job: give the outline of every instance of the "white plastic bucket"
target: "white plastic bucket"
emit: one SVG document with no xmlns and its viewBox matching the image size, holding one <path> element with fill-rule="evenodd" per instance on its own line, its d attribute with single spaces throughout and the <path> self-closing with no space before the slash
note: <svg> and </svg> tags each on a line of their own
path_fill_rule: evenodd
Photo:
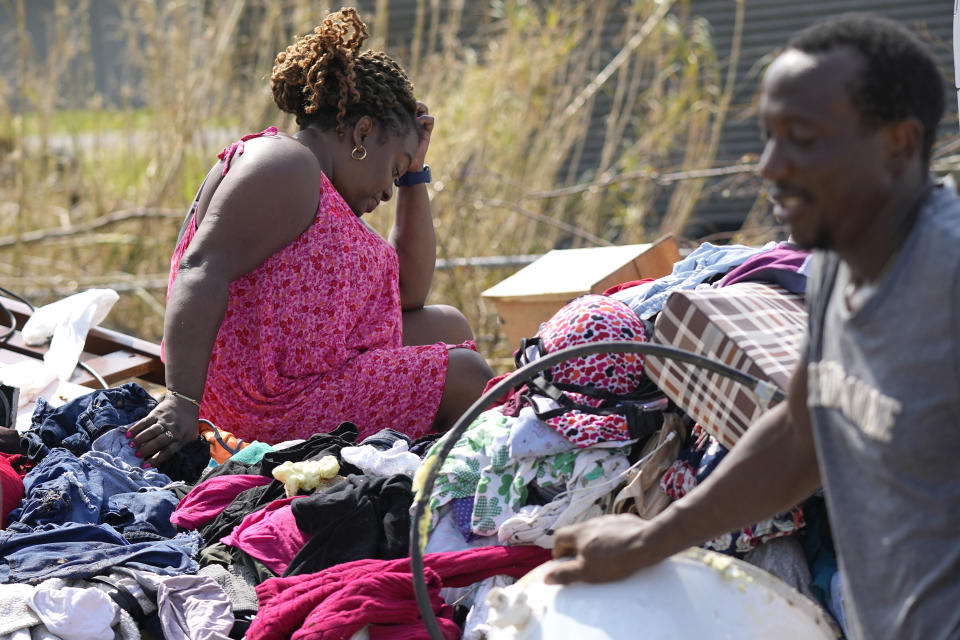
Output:
<svg viewBox="0 0 960 640">
<path fill-rule="evenodd" d="M 785 583 L 759 568 L 731 557 L 699 549 L 690 549 L 655 566 L 641 570 L 621 581 L 602 584 L 576 583 L 564 586 L 546 584 L 542 578 L 557 561 L 550 562 L 532 571 L 515 584 L 490 593 L 491 612 L 487 622 L 489 640 L 556 640 L 566 638 L 581 640 L 737 639 L 772 638 L 779 640 L 835 640 L 840 635 L 832 621 L 819 607 Z"/>
</svg>

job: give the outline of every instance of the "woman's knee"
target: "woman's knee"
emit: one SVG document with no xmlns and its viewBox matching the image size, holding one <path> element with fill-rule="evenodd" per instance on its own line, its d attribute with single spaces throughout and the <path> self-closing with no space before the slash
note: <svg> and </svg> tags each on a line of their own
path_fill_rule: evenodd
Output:
<svg viewBox="0 0 960 640">
<path fill-rule="evenodd" d="M 430 305 L 414 311 L 407 311 L 403 313 L 403 341 L 404 345 L 431 344 L 437 342 L 444 342 L 450 344 L 457 344 L 474 338 L 473 332 L 464 314 L 454 307 L 447 305 Z"/>
<path fill-rule="evenodd" d="M 474 334 L 469 322 L 465 315 L 458 308 L 448 305 L 433 305 L 443 319 L 442 323 L 451 336 L 458 343 L 474 339 Z M 455 343 L 451 339 L 450 343 Z"/>
<path fill-rule="evenodd" d="M 478 353 L 469 349 L 451 349 L 449 354 L 446 380 L 434 428 L 441 430 L 449 429 L 463 413 L 481 396 L 488 381 L 494 376 L 494 372 L 484 358 Z"/>
<path fill-rule="evenodd" d="M 494 372 L 481 354 L 471 349 L 463 348 L 450 349 L 448 356 L 448 366 L 447 375 L 448 381 L 452 377 L 470 386 L 476 386 L 479 382 L 481 386 L 485 386 L 487 381 L 493 377 Z"/>
</svg>

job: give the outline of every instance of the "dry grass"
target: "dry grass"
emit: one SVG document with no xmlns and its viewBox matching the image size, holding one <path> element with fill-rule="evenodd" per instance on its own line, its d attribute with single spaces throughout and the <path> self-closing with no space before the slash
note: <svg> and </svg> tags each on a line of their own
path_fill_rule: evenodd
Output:
<svg viewBox="0 0 960 640">
<path fill-rule="evenodd" d="M 418 1 L 416 32 L 406 50 L 419 97 L 429 104 L 439 123 L 429 157 L 436 170 L 431 190 L 441 258 L 540 253 L 555 247 L 650 241 L 664 229 L 681 229 L 702 189 L 702 180 L 683 181 L 671 194 L 666 212 L 655 209 L 663 187 L 649 175 L 712 167 L 733 77 L 722 77 L 705 24 L 687 17 L 685 2 L 637 0 L 629 8 L 611 0 L 540 4 L 510 0 L 492 4 L 483 49 L 467 48 L 457 40 L 464 4 L 447 2 L 442 21 L 436 0 Z M 115 80 L 124 104 L 107 111 L 94 93 L 88 1 L 58 0 L 46 20 L 51 47 L 42 59 L 33 51 L 22 16 L 25 0 L 14 0 L 2 8 L 18 27 L 16 41 L 4 49 L 16 51 L 17 81 L 0 89 L 0 276 L 3 285 L 42 303 L 77 288 L 118 284 L 122 301 L 107 320 L 111 326 L 155 341 L 160 337 L 167 263 L 182 216 L 214 154 L 236 134 L 276 123 L 292 131 L 293 123 L 276 117 L 267 82 L 274 55 L 296 35 L 310 30 L 326 10 L 307 0 L 246 0 L 119 3 L 124 13 L 112 36 L 124 44 L 123 72 Z M 461 268 L 437 273 L 431 300 L 456 304 L 469 315 L 486 355 L 503 357 L 513 349 L 500 336 L 495 311 L 484 304 L 479 294 L 510 271 Z M 374 41 L 384 41 L 388 2 L 376 2 L 376 12 L 367 15 Z M 611 114 L 597 126 L 587 116 L 601 98 L 610 102 Z M 583 166 L 585 147 L 600 148 L 599 166 Z M 378 211 L 370 221 L 382 232 L 389 226 L 390 211 Z M 611 20 L 622 26 L 612 43 L 602 30 Z M 604 187 L 564 189 L 572 184 L 606 180 Z"/>
</svg>

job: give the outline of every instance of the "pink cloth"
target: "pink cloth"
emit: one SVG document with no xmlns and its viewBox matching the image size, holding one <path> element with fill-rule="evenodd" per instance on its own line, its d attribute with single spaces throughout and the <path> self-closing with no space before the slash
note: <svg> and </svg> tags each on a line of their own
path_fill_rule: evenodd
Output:
<svg viewBox="0 0 960 640">
<path fill-rule="evenodd" d="M 308 538 L 298 527 L 290 506 L 292 501 L 303 496 L 295 496 L 290 498 L 275 500 L 265 507 L 247 515 L 231 532 L 228 536 L 221 538 L 220 542 L 240 549 L 249 555 L 259 560 L 278 576 L 285 571 L 289 563 L 305 544 Z"/>
<path fill-rule="evenodd" d="M 242 439 L 275 443 L 331 431 L 345 419 L 358 425 L 360 440 L 388 426 L 416 438 L 430 432 L 445 384 L 448 345 L 401 346 L 402 321 L 399 291 L 399 261 L 394 249 L 356 217 L 325 175 L 321 177 L 315 221 L 300 237 L 268 258 L 254 270 L 229 284 L 229 303 L 212 351 L 200 415 Z M 181 259 L 197 232 L 195 218 L 179 241 L 172 258 L 169 284 L 172 288 Z M 238 143 L 223 151 L 225 161 L 243 150 Z M 264 215 L 282 216 L 284 212 L 264 211 Z M 276 132 L 270 129 L 246 139 Z"/>
<path fill-rule="evenodd" d="M 185 496 L 171 515 L 171 523 L 185 529 L 193 530 L 211 521 L 218 515 L 242 492 L 255 487 L 270 484 L 274 479 L 265 476 L 236 474 L 216 476 L 200 483 Z"/>
<path fill-rule="evenodd" d="M 260 608 L 245 637 L 249 640 L 279 640 L 283 638 L 298 640 L 340 638 L 347 639 L 354 633 L 370 623 L 370 638 L 394 638 L 393 630 L 416 634 L 414 626 L 420 620 L 414 593 L 409 558 L 394 560 L 361 560 L 334 566 L 314 574 L 269 579 L 256 587 Z M 424 575 L 433 610 L 437 615 L 445 638 L 458 638 L 461 631 L 452 620 L 452 609 L 443 603 L 439 588 L 468 586 L 494 575 L 507 575 L 518 578 L 551 558 L 550 550 L 532 546 L 492 546 L 462 551 L 428 554 L 424 558 L 425 570 Z M 402 636 L 427 638 L 425 628 L 421 635 Z"/>
</svg>

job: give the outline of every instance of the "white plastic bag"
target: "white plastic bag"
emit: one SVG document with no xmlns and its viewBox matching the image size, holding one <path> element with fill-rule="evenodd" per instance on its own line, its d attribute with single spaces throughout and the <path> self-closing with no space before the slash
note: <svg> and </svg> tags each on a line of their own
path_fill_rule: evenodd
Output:
<svg viewBox="0 0 960 640">
<path fill-rule="evenodd" d="M 91 289 L 46 305 L 35 310 L 22 329 L 22 335 L 26 344 L 34 346 L 42 344 L 52 336 L 50 346 L 44 357 L 44 361 L 60 380 L 69 380 L 82 352 L 88 331 L 102 321 L 119 298 L 118 294 L 110 289 Z"/>
</svg>

